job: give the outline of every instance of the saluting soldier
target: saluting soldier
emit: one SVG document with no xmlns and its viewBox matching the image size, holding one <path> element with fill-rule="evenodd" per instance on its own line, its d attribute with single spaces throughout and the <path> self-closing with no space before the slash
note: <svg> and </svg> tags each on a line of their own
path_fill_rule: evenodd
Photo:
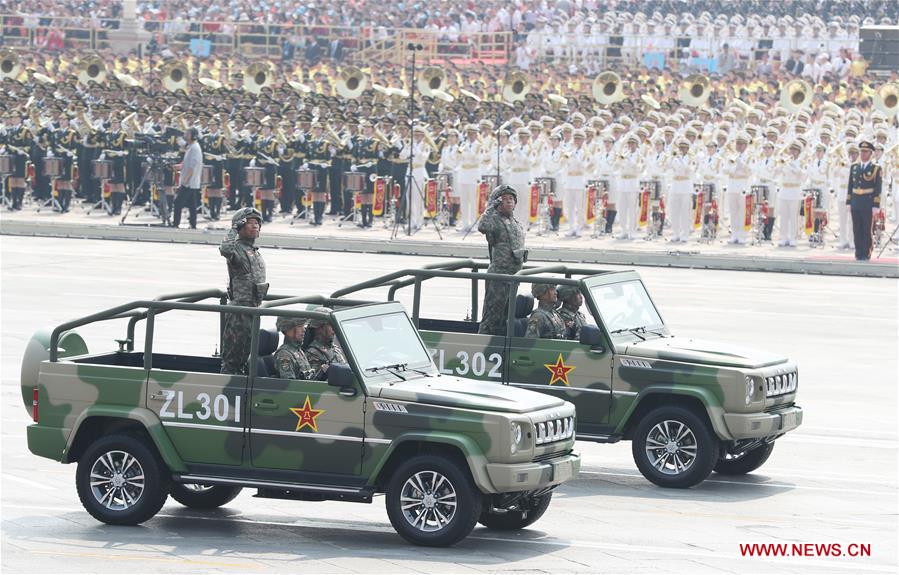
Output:
<svg viewBox="0 0 899 575">
<path fill-rule="evenodd" d="M 517 199 L 517 192 L 512 187 L 504 185 L 493 191 L 487 207 L 478 224 L 478 229 L 487 238 L 490 261 L 487 273 L 514 274 L 521 270 L 523 265 L 527 260 L 527 251 L 524 247 L 525 233 L 523 228 L 513 215 Z M 509 284 L 505 282 L 486 281 L 483 316 L 479 329 L 480 334 L 505 335 L 509 295 Z"/>
<path fill-rule="evenodd" d="M 873 249 L 873 216 L 880 208 L 880 199 L 882 188 L 882 171 L 879 165 L 872 162 L 872 157 L 874 150 L 874 145 L 868 141 L 864 141 L 859 144 L 860 161 L 851 165 L 846 201 L 846 205 L 850 206 L 852 221 L 856 260 L 863 261 L 869 260 Z"/>
</svg>

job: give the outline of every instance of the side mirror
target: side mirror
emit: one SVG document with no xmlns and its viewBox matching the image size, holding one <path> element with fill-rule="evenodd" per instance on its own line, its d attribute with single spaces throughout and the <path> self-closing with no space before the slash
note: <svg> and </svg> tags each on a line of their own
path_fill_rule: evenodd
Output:
<svg viewBox="0 0 899 575">
<path fill-rule="evenodd" d="M 581 344 L 587 346 L 592 350 L 600 352 L 604 351 L 602 348 L 602 335 L 600 330 L 597 326 L 585 325 L 581 327 L 579 342 Z"/>
<path fill-rule="evenodd" d="M 356 379 L 350 366 L 345 363 L 331 363 L 327 371 L 327 377 L 328 385 L 340 388 L 344 388 L 347 387 L 352 388 L 356 386 Z"/>
</svg>

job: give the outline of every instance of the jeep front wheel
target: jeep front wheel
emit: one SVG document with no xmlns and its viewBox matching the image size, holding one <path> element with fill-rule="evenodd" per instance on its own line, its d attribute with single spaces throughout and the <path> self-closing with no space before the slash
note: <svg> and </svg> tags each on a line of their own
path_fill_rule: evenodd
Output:
<svg viewBox="0 0 899 575">
<path fill-rule="evenodd" d="M 724 475 L 740 475 L 749 473 L 757 469 L 765 463 L 770 456 L 774 447 L 774 442 L 766 443 L 751 450 L 735 454 L 727 454 L 721 457 L 717 462 L 714 468 L 714 472 Z"/>
<path fill-rule="evenodd" d="M 112 435 L 98 440 L 87 448 L 79 460 L 76 475 L 76 486 L 79 497 L 86 510 L 95 518 L 104 523 L 118 525 L 137 525 L 153 517 L 162 507 L 168 495 L 168 478 L 153 449 L 142 440 L 130 435 Z"/>
<path fill-rule="evenodd" d="M 465 538 L 473 529 L 481 512 L 481 495 L 474 485 L 467 469 L 450 458 L 433 455 L 419 455 L 405 462 L 395 471 L 389 482 L 386 494 L 386 509 L 391 523 L 399 535 L 413 544 L 428 546 L 449 546 Z"/>
<path fill-rule="evenodd" d="M 220 507 L 232 501 L 242 491 L 241 487 L 221 485 L 187 484 L 173 483 L 170 488 L 170 495 L 177 501 L 187 507 L 195 509 L 212 509 Z"/>
<path fill-rule="evenodd" d="M 552 492 L 536 497 L 525 497 L 515 503 L 512 507 L 504 509 L 485 508 L 482 512 L 478 522 L 482 525 L 491 529 L 507 531 L 522 529 L 536 522 L 546 511 L 551 501 Z"/>
<path fill-rule="evenodd" d="M 687 488 L 699 484 L 708 477 L 718 459 L 718 440 L 704 420 L 690 409 L 674 406 L 657 408 L 651 411 L 638 423 L 633 436 L 632 451 L 635 462 L 641 473 L 650 481 L 662 487 Z"/>
</svg>

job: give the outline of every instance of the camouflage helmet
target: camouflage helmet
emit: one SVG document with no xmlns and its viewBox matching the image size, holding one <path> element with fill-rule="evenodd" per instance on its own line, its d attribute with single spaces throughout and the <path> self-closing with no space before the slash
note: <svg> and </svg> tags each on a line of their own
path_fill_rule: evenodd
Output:
<svg viewBox="0 0 899 575">
<path fill-rule="evenodd" d="M 232 218 L 232 227 L 239 230 L 251 218 L 256 219 L 261 227 L 263 222 L 262 214 L 254 208 L 247 207 L 237 211 Z"/>
<path fill-rule="evenodd" d="M 312 328 L 316 328 L 328 323 L 327 320 L 313 318 L 308 321 L 308 327 Z M 331 313 L 333 310 L 330 308 L 322 306 L 311 310 L 315 312 L 326 313 Z"/>
<path fill-rule="evenodd" d="M 573 285 L 560 285 L 556 287 L 559 301 L 564 301 L 571 297 L 579 292 L 578 287 Z"/>
<path fill-rule="evenodd" d="M 282 317 L 277 317 L 276 324 L 276 328 L 279 332 L 283 333 L 296 327 L 305 325 L 307 321 L 305 318 L 291 317 Z"/>
<path fill-rule="evenodd" d="M 531 292 L 534 297 L 539 299 L 543 295 L 551 289 L 555 289 L 554 285 L 542 283 L 534 283 L 531 288 Z"/>
<path fill-rule="evenodd" d="M 514 188 L 508 185 L 500 185 L 493 190 L 490 196 L 490 202 L 495 202 L 499 200 L 503 195 L 512 195 L 516 202 L 516 204 L 518 200 L 517 193 Z"/>
</svg>

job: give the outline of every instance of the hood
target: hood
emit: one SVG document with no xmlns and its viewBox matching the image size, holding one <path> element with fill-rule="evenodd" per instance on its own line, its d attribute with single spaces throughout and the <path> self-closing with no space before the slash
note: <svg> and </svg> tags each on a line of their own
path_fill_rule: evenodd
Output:
<svg viewBox="0 0 899 575">
<path fill-rule="evenodd" d="M 659 359 L 709 365 L 756 369 L 781 363 L 787 362 L 788 358 L 781 355 L 723 343 L 682 337 L 668 337 L 627 344 L 625 353 L 630 356 L 652 359 Z"/>
<path fill-rule="evenodd" d="M 515 413 L 526 413 L 564 405 L 565 401 L 548 395 L 490 382 L 483 382 L 448 376 L 438 376 L 429 378 L 421 378 L 382 387 L 377 397 L 392 400 L 421 403 L 467 409 Z"/>
</svg>

